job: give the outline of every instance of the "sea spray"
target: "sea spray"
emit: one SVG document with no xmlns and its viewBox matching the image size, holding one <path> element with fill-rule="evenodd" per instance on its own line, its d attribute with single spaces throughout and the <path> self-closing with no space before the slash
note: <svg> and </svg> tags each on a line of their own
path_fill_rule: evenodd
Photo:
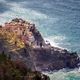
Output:
<svg viewBox="0 0 80 80">
<path fill-rule="evenodd" d="M 54 72 L 55 71 L 51 72 L 42 72 L 45 74 L 49 76 L 50 78 L 50 80 L 80 80 L 80 71 L 79 73 L 78 69 L 70 70 L 61 69 L 61 70 Z"/>
</svg>

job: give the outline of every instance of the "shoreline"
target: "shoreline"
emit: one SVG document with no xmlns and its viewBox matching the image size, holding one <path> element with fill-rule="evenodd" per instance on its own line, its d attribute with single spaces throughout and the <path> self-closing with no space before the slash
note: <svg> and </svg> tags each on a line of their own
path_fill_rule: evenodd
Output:
<svg viewBox="0 0 80 80">
<path fill-rule="evenodd" d="M 50 44 L 52 47 L 59 48 L 63 50 L 66 49 L 67 51 L 71 51 L 67 49 L 69 48 L 64 48 L 56 44 L 55 42 L 48 38 L 44 38 L 45 42 L 47 40 Z"/>
</svg>

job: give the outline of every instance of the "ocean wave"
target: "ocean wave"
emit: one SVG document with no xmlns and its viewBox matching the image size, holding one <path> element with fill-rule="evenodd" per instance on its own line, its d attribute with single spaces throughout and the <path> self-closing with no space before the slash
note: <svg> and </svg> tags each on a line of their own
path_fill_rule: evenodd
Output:
<svg viewBox="0 0 80 80">
<path fill-rule="evenodd" d="M 50 77 L 50 80 L 80 80 L 80 71 L 79 73 L 78 69 L 71 70 L 67 71 L 66 69 L 61 69 L 61 70 L 54 72 L 50 72 L 52 73 L 48 72 L 44 73 L 45 72 L 42 72 Z"/>
<path fill-rule="evenodd" d="M 2 22 L 2 24 L 6 22 L 7 21 L 11 20 L 13 18 L 18 17 L 22 18 L 26 20 L 26 19 L 31 22 L 35 22 L 35 24 L 37 20 L 37 22 L 41 20 L 45 20 L 49 18 L 48 17 L 46 14 L 43 14 L 34 10 L 28 8 L 26 9 L 21 7 L 21 4 L 13 3 L 9 3 L 7 4 L 11 6 L 10 10 L 5 12 L 6 13 L 0 14 L 0 21 L 1 19 L 0 25 Z"/>
<path fill-rule="evenodd" d="M 57 47 L 64 49 L 64 47 L 63 47 L 59 45 L 63 45 L 63 41 L 67 38 L 64 36 L 52 36 L 44 38 L 45 42 L 46 40 L 49 41 L 52 46 Z M 70 43 L 67 43 L 67 45 L 70 45 Z M 69 50 L 69 49 L 65 47 L 66 48 L 65 49 Z"/>
</svg>

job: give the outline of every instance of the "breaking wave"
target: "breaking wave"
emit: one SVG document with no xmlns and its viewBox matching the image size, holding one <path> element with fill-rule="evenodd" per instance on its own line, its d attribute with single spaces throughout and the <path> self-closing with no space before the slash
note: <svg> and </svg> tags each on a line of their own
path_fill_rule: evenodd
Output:
<svg viewBox="0 0 80 80">
<path fill-rule="evenodd" d="M 67 70 L 63 69 L 58 71 L 52 72 L 48 72 L 44 73 L 43 71 L 43 73 L 49 76 L 50 78 L 50 80 L 80 80 L 80 71 L 79 73 L 78 69 L 72 70 Z"/>
<path fill-rule="evenodd" d="M 46 41 L 46 40 L 49 41 L 52 46 L 57 47 L 64 49 L 64 48 L 68 50 L 70 50 L 68 48 L 60 46 L 63 45 L 64 42 L 66 38 L 65 36 L 51 36 L 43 39 Z M 68 45 L 70 45 L 70 43 L 65 43 Z"/>
</svg>

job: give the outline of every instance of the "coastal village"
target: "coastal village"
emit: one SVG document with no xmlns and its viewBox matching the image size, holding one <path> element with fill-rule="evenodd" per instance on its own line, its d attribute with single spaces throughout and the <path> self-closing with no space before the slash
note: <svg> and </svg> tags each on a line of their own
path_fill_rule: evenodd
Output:
<svg viewBox="0 0 80 80">
<path fill-rule="evenodd" d="M 35 24 L 31 24 L 28 22 L 21 19 L 15 18 L 17 19 L 13 19 L 10 23 L 5 23 L 4 29 L 8 30 L 7 31 L 15 33 L 24 43 L 32 46 L 33 47 L 42 46 L 42 45 L 44 42 L 44 40 L 42 39 L 39 39 L 39 36 L 41 38 L 41 36 L 39 32 L 35 27 Z M 15 43 L 17 43 L 16 40 Z"/>
<path fill-rule="evenodd" d="M 0 49 L 0 52 L 4 52 L 3 51 L 7 53 L 11 56 L 12 60 L 17 60 L 17 59 L 21 60 L 26 64 L 33 70 L 42 71 L 47 71 L 58 70 L 64 68 L 73 68 L 78 67 L 79 59 L 78 55 L 76 54 L 78 53 L 71 53 L 65 49 L 57 48 L 59 47 L 51 46 L 51 44 L 47 41 L 45 41 L 40 33 L 37 29 L 35 25 L 36 24 L 31 24 L 31 23 L 20 18 L 16 18 L 14 19 L 10 22 L 6 23 L 5 24 L 4 26 L 0 26 L 0 45 L 2 45 Z"/>
<path fill-rule="evenodd" d="M 33 57 L 29 56 L 31 58 L 26 57 L 28 58 L 24 58 L 27 56 L 23 57 L 22 57 L 20 53 L 22 53 L 24 56 L 25 52 L 27 54 L 25 47 L 28 48 L 26 47 L 27 45 L 30 46 L 32 48 L 39 47 L 37 46 L 41 47 L 42 47 L 42 43 L 41 43 L 38 42 L 38 38 L 37 37 L 42 35 L 37 34 L 39 33 L 35 27 L 35 25 L 24 21 L 24 20 L 16 18 L 17 19 L 14 19 L 10 22 L 9 23 L 5 23 L 5 25 L 4 26 L 0 25 L 0 80 L 49 80 L 51 79 L 47 76 L 38 71 L 37 72 L 35 68 L 33 71 L 34 63 L 31 62 L 33 61 L 34 62 L 34 60 L 35 59 L 30 59 Z M 33 35 L 32 30 L 33 32 L 35 28 L 36 32 L 37 33 L 33 33 L 35 34 L 35 38 Z M 24 49 L 20 51 L 23 51 L 21 52 L 17 52 L 21 49 Z M 36 42 L 35 40 L 36 38 Z M 41 44 L 41 46 L 39 45 Z"/>
<path fill-rule="evenodd" d="M 22 39 L 23 44 L 30 45 L 32 47 L 36 49 L 39 48 L 37 49 L 42 48 L 48 49 L 49 47 L 53 49 L 54 48 L 54 51 L 58 51 L 63 53 L 67 50 L 63 49 L 61 49 L 56 47 L 51 47 L 51 43 L 50 45 L 49 41 L 46 40 L 46 41 L 43 39 L 40 33 L 36 28 L 35 24 L 32 24 L 27 21 L 22 20 L 24 19 L 18 18 L 13 19 L 11 22 L 8 23 L 5 23 L 5 25 L 0 27 L 3 27 L 3 29 L 9 32 L 11 32 L 15 34 L 21 41 Z M 14 43 L 15 41 L 15 46 L 17 44 L 17 40 L 15 38 Z"/>
</svg>

